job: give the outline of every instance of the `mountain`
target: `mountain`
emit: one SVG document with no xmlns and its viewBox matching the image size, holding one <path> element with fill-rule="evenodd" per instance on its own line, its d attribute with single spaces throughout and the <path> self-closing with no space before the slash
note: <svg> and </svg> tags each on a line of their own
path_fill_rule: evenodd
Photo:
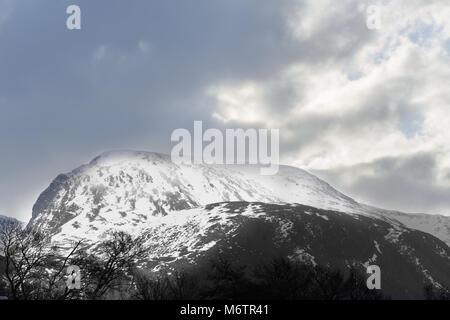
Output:
<svg viewBox="0 0 450 320">
<path fill-rule="evenodd" d="M 193 208 L 212 203 L 231 201 L 256 201 L 272 203 L 299 203 L 327 210 L 332 210 L 377 217 L 391 221 L 395 220 L 411 228 L 430 233 L 450 245 L 450 217 L 422 214 L 411 215 L 398 212 L 380 209 L 361 204 L 339 192 L 325 182 L 303 170 L 287 166 L 281 166 L 278 174 L 274 176 L 260 176 L 258 166 L 217 166 L 177 164 L 172 163 L 167 155 L 147 152 L 119 151 L 105 153 L 97 157 L 88 164 L 80 167 L 69 173 L 59 175 L 39 197 L 33 208 L 30 224 L 52 234 L 57 232 L 61 226 L 76 217 L 84 217 L 88 224 L 106 219 L 115 226 L 126 225 L 127 227 L 145 223 L 148 218 L 176 210 Z"/>
<path fill-rule="evenodd" d="M 231 201 L 256 201 L 272 203 L 301 203 L 319 208 L 372 215 L 371 211 L 360 205 L 355 201 L 339 192 L 323 181 L 301 169 L 281 165 L 278 175 L 272 176 L 263 176 L 259 174 L 259 166 L 219 166 L 184 164 L 173 164 L 167 155 L 144 152 L 121 151 L 105 153 L 86 164 L 67 174 L 59 175 L 40 196 L 34 206 L 30 224 L 50 233 L 56 233 L 60 227 L 75 217 L 83 217 L 90 222 L 107 218 L 110 223 L 133 225 L 145 222 L 148 218 L 165 214 L 170 211 L 193 208 L 212 203 Z"/>
<path fill-rule="evenodd" d="M 375 264 L 380 266 L 382 271 L 382 290 L 394 298 L 422 298 L 424 280 L 439 285 L 449 285 L 450 248 L 440 240 L 428 234 L 399 225 L 394 225 L 376 218 L 353 215 L 296 204 L 277 204 L 238 202 L 227 202 L 214 204 L 199 208 L 170 213 L 144 230 L 150 252 L 147 266 L 157 271 L 163 268 L 174 268 L 196 264 L 204 265 L 218 253 L 238 265 L 255 266 L 263 265 L 271 259 L 281 256 L 313 265 L 331 266 L 344 270 L 350 266 L 365 267 Z"/>
<path fill-rule="evenodd" d="M 59 175 L 39 197 L 34 206 L 29 226 L 52 235 L 54 242 L 64 246 L 82 237 L 94 244 L 105 237 L 108 230 L 124 230 L 133 234 L 145 234 L 150 255 L 143 265 L 156 271 L 201 263 L 217 252 L 228 254 L 233 260 L 256 265 L 262 260 L 279 255 L 342 268 L 351 265 L 377 264 L 381 266 L 386 291 L 394 297 L 416 298 L 422 296 L 424 282 L 450 286 L 450 259 L 449 244 L 448 220 L 433 216 L 404 214 L 375 208 L 359 203 L 336 190 L 325 182 L 303 170 L 281 165 L 277 176 L 263 176 L 259 174 L 259 166 L 221 166 L 171 163 L 169 156 L 148 152 L 121 151 L 102 154 L 89 163 L 66 174 Z"/>
</svg>

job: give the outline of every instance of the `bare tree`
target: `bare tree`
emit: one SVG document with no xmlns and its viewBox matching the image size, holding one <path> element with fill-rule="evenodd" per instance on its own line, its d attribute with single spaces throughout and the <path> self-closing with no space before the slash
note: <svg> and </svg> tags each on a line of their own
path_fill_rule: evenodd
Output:
<svg viewBox="0 0 450 320">
<path fill-rule="evenodd" d="M 133 238 L 131 235 L 121 231 L 111 233 L 111 238 L 107 240 L 88 251 L 85 250 L 78 254 L 75 260 L 75 264 L 79 266 L 83 273 L 83 290 L 87 298 L 92 299 L 101 299 L 107 292 L 119 289 L 125 284 L 129 285 L 132 281 L 132 271 L 138 261 L 144 258 L 147 252 L 144 246 L 144 237 Z"/>
<path fill-rule="evenodd" d="M 46 258 L 46 276 L 40 281 L 44 283 L 41 297 L 45 299 L 56 300 L 61 300 L 73 298 L 77 292 L 68 288 L 66 283 L 67 277 L 66 271 L 68 267 L 74 263 L 73 259 L 75 255 L 82 247 L 83 241 L 79 240 L 72 245 L 68 250 L 64 256 L 60 253 L 67 250 L 67 249 L 52 247 L 50 252 Z"/>
<path fill-rule="evenodd" d="M 134 298 L 145 300 L 180 300 L 201 298 L 200 297 L 199 279 L 185 271 L 181 270 L 182 271 L 175 271 L 169 274 L 159 273 L 161 274 L 156 274 L 146 271 L 139 271 L 134 274 L 135 282 L 135 287 Z"/>
<path fill-rule="evenodd" d="M 47 239 L 42 235 L 27 229 L 23 229 L 20 223 L 14 221 L 4 224 L 0 229 L 0 249 L 1 253 L 4 257 L 4 266 L 1 274 L 2 279 L 6 282 L 8 292 L 12 299 L 31 299 L 33 294 L 40 285 L 34 280 L 38 278 L 38 275 L 41 268 L 44 267 L 44 262 L 47 252 Z"/>
<path fill-rule="evenodd" d="M 144 272 L 136 272 L 135 275 L 135 288 L 136 286 L 134 297 L 141 300 L 168 300 L 172 298 L 170 291 L 169 278 L 159 275 L 155 275 L 151 276 Z"/>
<path fill-rule="evenodd" d="M 23 228 L 21 224 L 15 221 L 4 223 L 0 228 L 0 253 L 3 257 L 3 262 L 0 272 L 0 279 L 5 285 L 5 290 L 10 299 L 18 299 L 22 300 L 37 299 L 66 299 L 71 293 L 67 288 L 65 283 L 66 269 L 75 252 L 79 249 L 82 241 L 76 242 L 66 255 L 63 255 L 61 249 L 51 245 L 50 238 L 29 228 Z"/>
<path fill-rule="evenodd" d="M 180 300 L 189 299 L 199 298 L 198 285 L 199 280 L 187 272 L 183 270 L 179 271 L 175 270 L 169 279 L 168 284 L 172 298 L 176 300 Z"/>
</svg>

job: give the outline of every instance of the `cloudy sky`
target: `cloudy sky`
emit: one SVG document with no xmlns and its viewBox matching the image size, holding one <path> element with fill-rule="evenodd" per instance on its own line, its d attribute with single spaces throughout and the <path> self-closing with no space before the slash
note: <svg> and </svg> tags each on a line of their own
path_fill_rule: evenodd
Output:
<svg viewBox="0 0 450 320">
<path fill-rule="evenodd" d="M 229 128 L 248 127 L 280 129 L 282 163 L 298 166 L 310 170 L 345 193 L 361 201 L 381 207 L 413 212 L 450 214 L 450 6 L 447 0 L 362 0 L 286 0 L 272 1 L 250 0 L 137 1 L 111 0 L 106 1 L 0 0 L 0 213 L 26 220 L 30 217 L 32 204 L 57 174 L 69 171 L 104 151 L 114 149 L 136 149 L 170 153 L 170 133 L 177 128 L 192 128 L 193 120 L 203 120 L 205 127 Z M 82 30 L 69 31 L 66 27 L 66 7 L 71 4 L 80 5 L 82 13 Z M 367 28 L 367 7 L 375 4 L 380 9 L 381 25 L 379 31 Z"/>
</svg>

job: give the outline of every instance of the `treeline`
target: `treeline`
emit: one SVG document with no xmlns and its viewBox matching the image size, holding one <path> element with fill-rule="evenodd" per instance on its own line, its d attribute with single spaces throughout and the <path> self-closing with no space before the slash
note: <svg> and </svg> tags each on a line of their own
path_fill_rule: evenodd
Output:
<svg viewBox="0 0 450 320">
<path fill-rule="evenodd" d="M 210 260 L 205 272 L 176 272 L 170 275 L 158 276 L 141 274 L 136 280 L 136 291 L 134 297 L 138 299 L 157 300 L 210 299 L 241 300 L 309 300 L 313 299 L 328 300 L 342 300 L 346 299 L 359 300 L 370 300 L 386 298 L 379 291 L 367 289 L 366 279 L 360 271 L 355 268 L 350 269 L 347 275 L 338 270 L 329 268 L 294 262 L 286 258 L 277 258 L 261 266 L 254 268 L 232 264 L 229 260 L 219 256 Z"/>
<path fill-rule="evenodd" d="M 317 299 L 322 300 L 363 300 L 386 299 L 379 290 L 369 290 L 366 285 L 366 275 L 356 268 L 351 268 L 345 273 L 339 270 L 321 266 L 297 262 L 284 258 L 273 259 L 257 267 L 242 266 L 218 254 L 202 265 L 179 271 L 155 273 L 138 264 L 144 262 L 147 252 L 143 237 L 134 237 L 123 232 L 113 232 L 108 239 L 90 249 L 81 241 L 73 244 L 71 248 L 59 248 L 52 245 L 48 238 L 39 233 L 15 223 L 9 223 L 0 227 L 0 296 L 5 296 L 12 300 L 119 299 L 164 300 L 209 299 L 244 300 L 249 299 L 262 300 L 266 299 L 285 300 Z M 77 265 L 81 269 L 80 288 L 68 289 L 68 281 L 73 284 L 75 279 L 68 280 L 67 268 L 72 265 Z M 431 286 L 426 286 L 425 297 L 432 299 L 450 298 Z"/>
</svg>

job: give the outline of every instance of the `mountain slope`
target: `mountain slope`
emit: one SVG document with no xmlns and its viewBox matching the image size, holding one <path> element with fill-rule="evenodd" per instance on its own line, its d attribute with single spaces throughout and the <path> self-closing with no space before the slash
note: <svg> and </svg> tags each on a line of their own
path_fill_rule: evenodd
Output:
<svg viewBox="0 0 450 320">
<path fill-rule="evenodd" d="M 428 234 L 371 217 L 352 215 L 295 204 L 277 204 L 238 202 L 225 202 L 192 209 L 176 211 L 156 218 L 138 232 L 145 234 L 148 256 L 141 266 L 157 271 L 170 271 L 181 267 L 202 266 L 219 253 L 234 263 L 254 267 L 266 263 L 272 258 L 285 257 L 311 264 L 327 265 L 344 270 L 351 266 L 363 268 L 373 264 L 380 266 L 382 273 L 382 288 L 384 293 L 396 298 L 423 298 L 424 283 L 429 282 L 437 286 L 450 285 L 450 248 L 440 240 Z M 98 239 L 98 230 L 81 227 L 75 236 L 71 225 L 65 225 L 60 232 L 54 237 L 54 241 L 62 245 L 70 241 L 86 238 L 94 242 Z M 75 220 L 81 225 L 81 221 Z"/>
<path fill-rule="evenodd" d="M 431 234 L 440 239 L 450 246 L 450 217 L 440 215 L 420 214 L 408 214 L 400 212 L 395 211 L 391 211 L 387 213 L 390 217 L 399 221 L 410 228 L 415 229 Z"/>
</svg>

